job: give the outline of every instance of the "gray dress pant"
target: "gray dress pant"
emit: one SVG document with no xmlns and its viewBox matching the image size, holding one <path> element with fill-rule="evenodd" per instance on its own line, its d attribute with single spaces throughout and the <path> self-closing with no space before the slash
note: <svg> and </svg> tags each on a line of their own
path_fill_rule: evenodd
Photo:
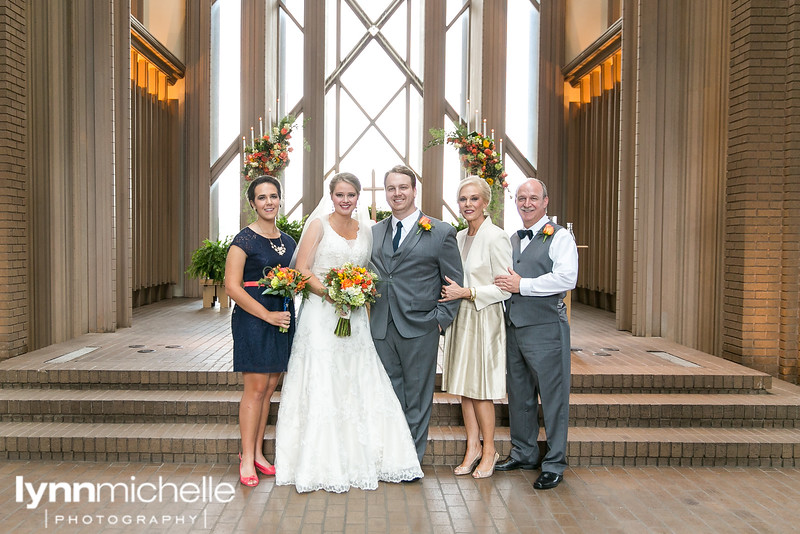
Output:
<svg viewBox="0 0 800 534">
<path fill-rule="evenodd" d="M 541 460 L 538 442 L 539 427 L 537 395 L 541 400 L 548 450 L 541 462 L 542 471 L 562 474 L 567 467 L 566 454 L 569 414 L 570 374 L 571 370 L 569 325 L 565 320 L 554 323 L 521 327 L 507 326 L 507 386 L 509 402 L 510 430 L 512 446 L 511 457 L 522 462 L 536 464 Z"/>
</svg>

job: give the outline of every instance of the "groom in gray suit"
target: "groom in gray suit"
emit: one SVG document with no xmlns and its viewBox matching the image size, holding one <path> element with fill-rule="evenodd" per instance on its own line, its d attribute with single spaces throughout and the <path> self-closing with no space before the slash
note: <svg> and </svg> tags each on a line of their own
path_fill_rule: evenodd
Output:
<svg viewBox="0 0 800 534">
<path fill-rule="evenodd" d="M 452 225 L 425 216 L 415 207 L 416 187 L 416 174 L 409 168 L 398 164 L 386 173 L 384 183 L 387 201 L 392 210 L 392 216 L 373 226 L 372 262 L 379 277 L 378 291 L 381 295 L 371 309 L 370 324 L 376 348 L 406 416 L 420 462 L 425 452 L 432 407 L 439 339 L 439 334 L 454 320 L 460 301 L 438 302 L 446 276 L 459 284 L 463 283 L 462 264 Z"/>
</svg>

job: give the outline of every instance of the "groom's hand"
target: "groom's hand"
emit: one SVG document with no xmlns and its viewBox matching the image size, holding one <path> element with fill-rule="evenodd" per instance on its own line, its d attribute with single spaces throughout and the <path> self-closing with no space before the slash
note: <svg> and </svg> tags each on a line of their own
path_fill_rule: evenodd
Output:
<svg viewBox="0 0 800 534">
<path fill-rule="evenodd" d="M 508 269 L 509 275 L 500 275 L 496 276 L 494 282 L 496 286 L 502 290 L 512 293 L 519 293 L 519 291 L 521 276 L 509 267 Z"/>
</svg>

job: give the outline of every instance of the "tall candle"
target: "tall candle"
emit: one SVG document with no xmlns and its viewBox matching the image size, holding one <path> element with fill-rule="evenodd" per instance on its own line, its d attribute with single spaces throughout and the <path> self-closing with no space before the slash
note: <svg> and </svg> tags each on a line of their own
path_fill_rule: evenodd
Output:
<svg viewBox="0 0 800 534">
<path fill-rule="evenodd" d="M 505 165 L 504 164 L 503 151 L 503 145 L 502 147 L 503 142 L 502 138 L 500 139 L 499 140 L 499 157 L 501 164 Z"/>
<path fill-rule="evenodd" d="M 483 119 L 482 126 L 482 133 L 483 137 L 486 137 L 486 119 Z"/>
<path fill-rule="evenodd" d="M 268 135 L 271 135 L 272 133 L 272 120 L 271 113 L 272 111 L 270 107 L 268 110 Z"/>
<path fill-rule="evenodd" d="M 480 112 L 476 108 L 475 113 L 475 127 L 474 131 L 477 132 L 479 125 L 479 118 Z"/>
<path fill-rule="evenodd" d="M 494 139 L 495 134 L 495 130 L 493 129 L 491 129 L 490 134 L 490 138 L 493 139 Z"/>
<path fill-rule="evenodd" d="M 259 122 L 260 138 L 263 138 L 263 126 L 262 117 L 259 117 Z"/>
<path fill-rule="evenodd" d="M 252 126 L 250 127 L 251 133 L 251 145 L 254 145 L 254 127 Z"/>
<path fill-rule="evenodd" d="M 469 130 L 470 118 L 470 100 L 468 98 L 466 99 L 465 116 L 464 114 L 467 130 Z"/>
</svg>

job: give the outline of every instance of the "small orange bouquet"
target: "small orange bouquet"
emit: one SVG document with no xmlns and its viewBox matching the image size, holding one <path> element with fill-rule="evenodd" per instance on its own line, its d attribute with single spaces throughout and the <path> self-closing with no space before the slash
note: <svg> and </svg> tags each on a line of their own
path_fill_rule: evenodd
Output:
<svg viewBox="0 0 800 534">
<path fill-rule="evenodd" d="M 303 298 L 308 298 L 309 294 L 309 290 L 306 286 L 309 277 L 305 277 L 297 270 L 278 265 L 270 270 L 263 278 L 258 281 L 259 286 L 267 288 L 261 294 L 270 294 L 284 297 L 284 311 L 288 311 L 290 302 L 297 294 L 302 294 Z M 283 333 L 288 332 L 288 329 L 280 326 L 279 331 Z"/>
<path fill-rule="evenodd" d="M 332 268 L 327 274 L 324 281 L 329 297 L 334 301 L 339 318 L 334 332 L 337 336 L 344 337 L 351 335 L 350 314 L 352 309 L 363 306 L 369 303 L 373 303 L 378 296 L 376 287 L 377 275 L 365 268 L 351 263 L 347 263 L 339 268 Z"/>
</svg>

